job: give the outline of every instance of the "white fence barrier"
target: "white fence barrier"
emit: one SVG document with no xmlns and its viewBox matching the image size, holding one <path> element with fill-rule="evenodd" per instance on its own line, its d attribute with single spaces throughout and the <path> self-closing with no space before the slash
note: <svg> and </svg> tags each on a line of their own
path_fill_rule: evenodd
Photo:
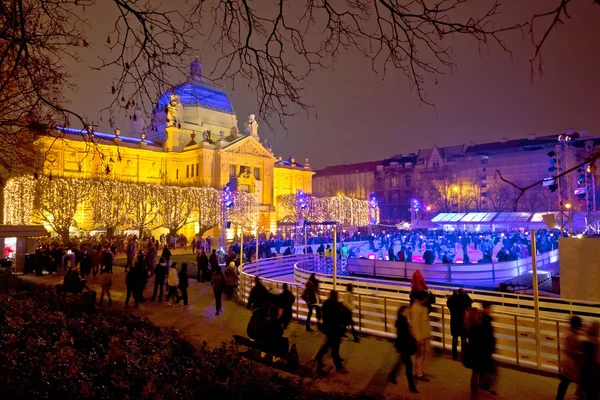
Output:
<svg viewBox="0 0 600 400">
<path fill-rule="evenodd" d="M 532 296 L 466 289 L 473 300 L 479 303 L 487 301 L 494 305 L 492 309 L 497 346 L 496 358 L 504 362 L 511 363 L 534 369 L 538 368 L 538 357 L 542 369 L 553 372 L 559 372 L 561 350 L 571 313 L 581 315 L 585 321 L 600 318 L 600 304 L 552 298 L 540 298 L 541 336 L 541 353 L 537 353 L 535 340 L 536 336 Z M 346 283 L 352 283 L 355 288 L 355 305 L 354 318 L 357 328 L 363 333 L 390 338 L 395 338 L 395 321 L 398 308 L 409 303 L 410 284 L 402 282 L 392 282 L 373 279 L 342 276 L 337 276 L 337 290 L 343 291 Z M 321 283 L 320 297 L 325 300 L 329 290 L 333 289 L 332 275 L 318 272 L 326 269 L 325 259 L 309 255 L 294 255 L 285 257 L 274 258 L 244 265 L 241 275 L 240 296 L 245 302 L 254 283 L 254 276 L 258 275 L 268 287 L 280 289 L 285 282 L 297 299 L 294 305 L 294 317 L 299 320 L 306 320 L 308 308 L 301 296 L 306 281 L 312 272 L 316 273 Z M 430 316 L 432 329 L 432 345 L 444 349 L 451 349 L 450 322 L 450 313 L 446 306 L 446 297 L 451 294 L 452 288 L 430 285 L 430 290 L 437 296 L 437 301 Z M 292 283 L 276 280 L 278 276 L 291 274 L 293 270 L 296 282 Z"/>
<path fill-rule="evenodd" d="M 502 282 L 528 272 L 532 270 L 532 257 L 512 261 L 475 264 L 433 264 L 429 265 L 422 263 L 364 259 L 348 259 L 348 271 L 356 274 L 377 277 L 409 279 L 416 270 L 420 270 L 426 281 L 447 282 L 489 281 Z M 558 262 L 558 249 L 538 255 L 537 261 L 538 268 L 543 268 Z"/>
</svg>

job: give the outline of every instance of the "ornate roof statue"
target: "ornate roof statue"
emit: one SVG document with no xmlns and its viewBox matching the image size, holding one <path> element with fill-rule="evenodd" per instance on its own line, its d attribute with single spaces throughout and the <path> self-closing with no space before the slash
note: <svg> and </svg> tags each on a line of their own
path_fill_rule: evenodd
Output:
<svg viewBox="0 0 600 400">
<path fill-rule="evenodd" d="M 195 59 L 190 65 L 190 80 L 195 81 L 202 81 L 202 75 L 203 67 L 200 61 L 198 56 L 197 55 Z"/>
<path fill-rule="evenodd" d="M 245 132 L 247 135 L 251 135 L 255 137 L 256 138 L 258 138 L 258 123 L 255 118 L 255 114 L 249 114 L 248 120 L 245 124 Z"/>
</svg>

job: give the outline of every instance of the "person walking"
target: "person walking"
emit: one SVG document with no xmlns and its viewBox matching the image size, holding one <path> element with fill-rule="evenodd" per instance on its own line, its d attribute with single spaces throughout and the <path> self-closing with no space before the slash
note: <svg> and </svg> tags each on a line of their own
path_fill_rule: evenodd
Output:
<svg viewBox="0 0 600 400">
<path fill-rule="evenodd" d="M 287 328 L 293 316 L 293 311 L 292 307 L 295 301 L 295 297 L 289 290 L 287 283 L 283 283 L 282 292 L 278 295 L 276 303 L 277 303 L 278 307 L 282 309 L 281 319 L 284 330 Z"/>
<path fill-rule="evenodd" d="M 211 283 L 215 298 L 215 303 L 216 313 L 217 317 L 221 312 L 222 306 L 222 297 L 223 291 L 225 284 L 224 277 L 219 266 L 217 265 L 213 272 Z"/>
<path fill-rule="evenodd" d="M 585 400 L 600 400 L 600 383 L 598 378 L 600 377 L 600 323 L 594 322 L 588 327 L 587 338 L 583 344 L 583 350 L 584 356 L 581 379 L 581 391 L 584 396 Z"/>
<path fill-rule="evenodd" d="M 349 323 L 354 340 L 357 344 L 359 342 L 359 338 L 355 328 L 353 317 L 354 307 L 354 302 L 353 285 L 349 282 L 346 287 L 346 292 L 342 296 L 342 303 L 347 309 L 349 313 Z"/>
<path fill-rule="evenodd" d="M 108 306 L 112 306 L 112 300 L 110 291 L 113 283 L 113 279 L 112 274 L 111 272 L 105 271 L 105 272 L 102 276 L 101 285 L 100 306 L 104 305 L 103 304 L 104 296 L 106 293 L 108 300 Z"/>
<path fill-rule="evenodd" d="M 159 292 L 159 302 L 163 301 L 162 300 L 163 294 L 163 287 L 165 283 L 165 279 L 168 274 L 168 268 L 164 258 L 161 258 L 158 265 L 154 268 L 154 286 L 153 295 L 151 301 L 155 301 L 158 290 Z"/>
<path fill-rule="evenodd" d="M 232 260 L 226 268 L 224 273 L 225 283 L 225 293 L 227 297 L 231 299 L 238 285 L 238 278 L 237 269 L 234 262 Z"/>
<path fill-rule="evenodd" d="M 319 326 L 321 319 L 321 309 L 320 302 L 319 283 L 314 273 L 312 273 L 309 278 L 306 284 L 305 288 L 301 297 L 305 302 L 308 306 L 308 313 L 306 321 L 306 331 L 310 332 L 314 331 L 313 330 L 310 325 L 311 320 L 314 309 L 315 310 L 317 319 L 317 323 Z"/>
<path fill-rule="evenodd" d="M 451 319 L 450 324 L 451 324 L 452 350 L 453 360 L 458 360 L 458 340 L 460 337 L 461 343 L 461 349 L 465 346 L 466 340 L 466 334 L 464 324 L 466 310 L 471 307 L 473 300 L 465 292 L 463 288 L 454 291 L 451 297 L 447 301 L 447 306 L 450 312 Z"/>
<path fill-rule="evenodd" d="M 331 349 L 332 358 L 337 371 L 344 374 L 348 372 L 344 367 L 340 355 L 340 348 L 342 336 L 346 328 L 347 321 L 345 317 L 346 311 L 338 299 L 338 293 L 335 291 L 331 291 L 328 299 L 323 305 L 323 330 L 326 336 L 326 340 L 319 350 L 315 357 L 316 363 L 316 368 L 317 372 L 323 372 L 323 364 L 322 360 L 325 355 Z"/>
<path fill-rule="evenodd" d="M 181 291 L 181 296 L 177 299 L 177 303 L 183 299 L 184 307 L 188 307 L 188 295 L 187 291 L 189 284 L 188 280 L 187 267 L 187 263 L 183 263 L 178 277 L 179 279 L 179 288 Z"/>
<path fill-rule="evenodd" d="M 405 314 L 408 308 L 407 306 L 401 306 L 398 311 L 398 314 L 396 322 L 397 336 L 395 343 L 395 347 L 398 353 L 398 358 L 388 376 L 388 381 L 394 384 L 397 384 L 396 378 L 403 364 L 404 364 L 406 371 L 406 376 L 410 391 L 414 393 L 419 393 L 414 382 L 412 356 L 416 353 L 417 347 L 417 343 L 411 332 L 411 329 L 407 318 Z"/>
<path fill-rule="evenodd" d="M 428 297 L 427 292 L 420 291 L 415 293 L 414 300 L 409 310 L 409 314 L 410 324 L 413 330 L 413 335 L 417 342 L 417 349 L 415 359 L 415 374 L 418 380 L 425 382 L 429 381 L 424 372 L 425 362 L 429 346 L 431 327 L 430 329 L 429 312 L 427 305 Z"/>
<path fill-rule="evenodd" d="M 570 328 L 565 340 L 565 344 L 563 348 L 563 353 L 561 360 L 560 381 L 557 392 L 556 400 L 563 400 L 567 391 L 568 387 L 571 382 L 578 383 L 580 382 L 581 372 L 581 366 L 583 362 L 583 344 L 580 335 L 582 321 L 579 316 L 573 316 L 570 320 Z"/>
<path fill-rule="evenodd" d="M 176 261 L 170 265 L 167 278 L 168 292 L 166 298 L 166 303 L 172 305 L 174 301 L 170 300 L 174 298 L 175 302 L 178 298 L 177 287 L 179 286 L 179 282 L 178 273 L 176 268 L 177 264 Z"/>
<path fill-rule="evenodd" d="M 216 253 L 216 249 L 213 249 L 209 258 L 209 263 L 211 270 L 211 277 L 218 268 L 220 271 L 220 268 L 217 254 Z"/>
<path fill-rule="evenodd" d="M 102 253 L 102 263 L 103 269 L 100 270 L 102 274 L 102 270 L 109 271 L 112 273 L 112 269 L 114 261 L 114 254 L 111 250 L 108 246 Z"/>
</svg>

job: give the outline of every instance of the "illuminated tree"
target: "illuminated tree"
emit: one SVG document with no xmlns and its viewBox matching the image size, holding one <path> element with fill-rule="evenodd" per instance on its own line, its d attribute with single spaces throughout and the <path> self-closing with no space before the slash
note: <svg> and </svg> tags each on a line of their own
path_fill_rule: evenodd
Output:
<svg viewBox="0 0 600 400">
<path fill-rule="evenodd" d="M 253 231 L 258 224 L 258 203 L 256 195 L 251 193 L 237 191 L 232 193 L 233 205 L 229 210 L 229 220 L 234 224 L 246 230 Z"/>
<path fill-rule="evenodd" d="M 33 208 L 33 202 L 35 194 L 35 179 L 26 176 L 9 180 L 4 189 L 4 223 L 10 225 L 27 225 L 31 223 Z"/>
<path fill-rule="evenodd" d="M 198 224 L 199 229 L 197 233 L 201 235 L 208 230 L 221 224 L 223 212 L 221 207 L 221 193 L 215 189 L 207 187 L 200 187 L 198 188 L 188 188 L 191 192 L 195 219 Z"/>
<path fill-rule="evenodd" d="M 111 239 L 116 229 L 124 227 L 131 218 L 131 214 L 136 205 L 123 199 L 132 191 L 136 191 L 138 185 L 125 182 L 110 180 L 94 180 L 90 182 L 91 186 L 91 198 L 93 199 L 92 212 L 92 221 L 99 226 L 105 227 L 107 232 L 107 238 Z"/>
<path fill-rule="evenodd" d="M 180 229 L 191 222 L 189 218 L 193 210 L 193 199 L 192 192 L 189 188 L 173 186 L 160 186 L 156 185 L 154 190 L 157 197 L 158 208 L 157 208 L 162 226 L 168 229 L 171 236 L 175 236 Z"/>
<path fill-rule="evenodd" d="M 138 230 L 138 237 L 142 237 L 144 230 L 151 226 L 157 221 L 159 204 L 158 197 L 159 196 L 157 186 L 155 185 L 143 183 L 138 183 L 130 186 L 128 191 L 124 195 L 124 201 L 128 203 L 131 208 L 130 219 L 130 223 L 132 227 Z"/>
<path fill-rule="evenodd" d="M 71 179 L 44 176 L 37 179 L 35 187 L 34 210 L 34 218 L 48 225 L 63 238 L 63 243 L 69 243 L 69 231 L 70 227 L 76 224 L 74 217 L 80 204 L 89 197 L 91 185 L 89 180 L 70 178 Z"/>
<path fill-rule="evenodd" d="M 277 208 L 277 217 L 278 221 L 283 222 L 297 222 L 297 202 L 296 195 L 292 194 L 286 194 L 278 196 L 276 208 Z"/>
</svg>

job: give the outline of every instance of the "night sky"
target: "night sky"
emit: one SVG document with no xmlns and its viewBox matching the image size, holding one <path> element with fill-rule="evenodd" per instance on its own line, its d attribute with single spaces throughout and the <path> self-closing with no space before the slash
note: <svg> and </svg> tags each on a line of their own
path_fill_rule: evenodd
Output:
<svg viewBox="0 0 600 400">
<path fill-rule="evenodd" d="M 512 51 L 512 57 L 495 46 L 491 47 L 490 54 L 479 52 L 475 41 L 468 37 L 444 39 L 452 42 L 452 60 L 459 65 L 456 71 L 440 77 L 437 86 L 430 81 L 427 87 L 427 98 L 435 107 L 422 104 L 404 76 L 392 70 L 382 82 L 371 70 L 370 61 L 353 52 L 343 54 L 332 69 L 316 72 L 305 81 L 305 102 L 315 107 L 308 115 L 302 110 L 285 121 L 287 131 L 273 120 L 274 132 L 262 122 L 259 135 L 272 143 L 275 153 L 302 161 L 308 156 L 314 169 L 330 165 L 381 159 L 396 154 L 412 152 L 435 145 L 442 146 L 473 141 L 478 143 L 525 136 L 530 133 L 541 135 L 556 134 L 568 128 L 587 129 L 593 134 L 600 134 L 599 104 L 600 79 L 600 8 L 589 0 L 574 2 L 569 10 L 572 18 L 552 32 L 543 51 L 544 71 L 542 78 L 537 74 L 532 85 L 529 60 L 534 51 L 528 36 L 517 32 L 506 35 L 506 42 Z M 93 72 L 84 65 L 69 65 L 78 85 L 77 92 L 70 96 L 73 108 L 93 119 L 97 119 L 97 111 L 111 101 L 109 90 L 112 76 L 109 71 Z M 497 21 L 523 21 L 535 11 L 547 10 L 557 0 L 507 0 L 504 13 Z M 256 110 L 256 99 L 241 82 L 236 82 L 236 91 L 228 91 L 242 128 L 247 114 Z M 104 42 L 111 27 L 111 17 L 103 7 L 94 7 L 90 37 L 93 47 Z M 215 51 L 209 43 L 199 43 L 205 72 L 209 71 L 216 57 Z M 93 65 L 96 55 L 88 53 L 83 58 L 86 65 Z M 110 131 L 108 124 L 101 121 L 99 130 Z M 124 132 L 128 132 L 128 124 L 123 121 L 119 125 Z M 173 85 L 182 80 L 181 76 L 174 76 Z"/>
</svg>

